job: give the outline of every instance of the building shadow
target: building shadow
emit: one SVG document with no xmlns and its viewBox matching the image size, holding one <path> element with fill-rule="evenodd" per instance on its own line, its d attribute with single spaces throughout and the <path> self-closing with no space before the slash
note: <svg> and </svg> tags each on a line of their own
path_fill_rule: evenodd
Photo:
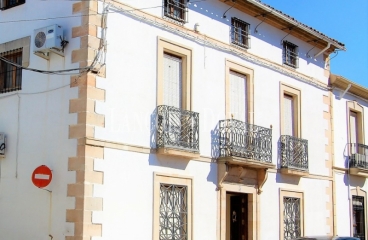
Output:
<svg viewBox="0 0 368 240">
<path fill-rule="evenodd" d="M 277 164 L 276 162 L 277 172 L 275 178 L 276 182 L 279 183 L 283 183 L 295 185 L 298 185 L 300 181 L 300 177 L 298 176 L 294 176 L 282 174 L 281 175 L 280 170 L 282 165 L 282 161 L 281 156 L 284 143 L 281 142 L 281 137 L 280 137 L 277 142 Z"/>
<path fill-rule="evenodd" d="M 155 108 L 151 114 L 150 117 L 150 146 L 151 150 L 154 149 L 156 149 L 157 125 L 157 108 Z"/>
<path fill-rule="evenodd" d="M 220 155 L 220 136 L 219 125 L 218 122 L 213 130 L 211 130 L 211 154 L 212 162 L 217 162 L 217 159 Z"/>
<path fill-rule="evenodd" d="M 151 153 L 150 155 L 149 153 L 148 161 L 149 165 L 154 166 L 181 170 L 185 170 L 187 167 L 189 163 L 190 159 L 186 159 L 181 157 L 169 156 L 154 154 L 156 153 Z"/>
</svg>

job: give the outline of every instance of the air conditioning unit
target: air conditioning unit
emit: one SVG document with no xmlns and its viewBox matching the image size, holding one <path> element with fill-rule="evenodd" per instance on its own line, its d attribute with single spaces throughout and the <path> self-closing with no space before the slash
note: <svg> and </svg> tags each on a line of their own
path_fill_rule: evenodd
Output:
<svg viewBox="0 0 368 240">
<path fill-rule="evenodd" d="M 63 28 L 59 25 L 54 24 L 50 26 L 41 28 L 34 30 L 34 34 L 33 45 L 34 53 L 39 56 L 44 58 L 49 59 L 49 54 L 50 52 L 54 52 L 58 54 L 63 56 L 63 51 L 62 42 L 64 38 L 63 33 Z"/>
<path fill-rule="evenodd" d="M 6 141 L 6 137 L 4 133 L 0 133 L 0 158 L 4 158 L 5 157 Z"/>
</svg>

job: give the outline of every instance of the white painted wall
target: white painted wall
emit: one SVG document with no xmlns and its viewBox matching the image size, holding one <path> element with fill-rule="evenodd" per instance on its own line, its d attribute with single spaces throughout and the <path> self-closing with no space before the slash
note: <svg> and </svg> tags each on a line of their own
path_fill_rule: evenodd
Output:
<svg viewBox="0 0 368 240">
<path fill-rule="evenodd" d="M 182 176 L 193 177 L 193 200 L 192 204 L 193 212 L 193 239 L 216 239 L 217 213 L 217 198 L 216 183 L 217 174 L 214 162 L 212 164 L 194 161 L 182 160 L 178 158 L 158 157 L 154 154 L 145 154 L 123 151 L 109 149 L 105 148 L 103 164 L 104 170 L 104 198 L 103 202 L 104 216 L 103 239 L 117 240 L 123 238 L 135 240 L 146 239 L 152 239 L 153 201 L 153 186 L 154 172 L 170 174 L 177 174 Z"/>
<path fill-rule="evenodd" d="M 274 173 L 269 173 L 268 179 L 263 188 L 263 192 L 260 196 L 261 223 L 261 239 L 264 240 L 278 239 L 280 228 L 279 218 L 279 215 L 284 213 L 279 211 L 280 202 L 280 189 L 285 190 L 293 190 L 303 192 L 304 196 L 304 234 L 307 236 L 320 236 L 332 234 L 329 230 L 326 220 L 330 213 L 326 209 L 326 204 L 328 204 L 328 196 L 326 193 L 326 189 L 330 181 L 313 179 L 301 178 L 299 181 L 298 178 L 283 175 Z"/>
<path fill-rule="evenodd" d="M 257 28 L 258 32 L 255 32 L 255 27 L 262 21 L 262 17 L 255 18 L 240 11 L 234 8 L 230 9 L 226 14 L 226 18 L 222 18 L 224 13 L 231 5 L 225 4 L 219 1 L 196 1 L 188 3 L 188 21 L 183 27 L 193 30 L 196 23 L 200 24 L 200 31 L 207 36 L 214 38 L 226 43 L 230 43 L 229 34 L 231 23 L 231 18 L 236 17 L 250 24 L 251 36 L 251 47 L 248 52 L 271 60 L 282 65 L 282 47 L 281 40 L 286 37 L 284 40 L 290 41 L 299 46 L 299 67 L 297 71 L 308 75 L 326 83 L 328 79 L 324 76 L 324 72 L 323 68 L 325 63 L 322 54 L 315 59 L 306 58 L 308 51 L 311 50 L 308 55 L 313 56 L 321 50 L 317 48 L 312 49 L 314 46 L 290 35 L 286 36 L 288 32 L 283 31 L 275 28 L 264 22 Z M 120 2 L 132 6 L 136 9 L 141 9 L 155 16 L 163 17 L 162 0 L 144 0 L 140 1 L 128 0 L 120 0 Z"/>
<path fill-rule="evenodd" d="M 334 109 L 333 113 L 334 123 L 334 136 L 335 166 L 342 168 L 348 168 L 348 154 L 347 143 L 349 143 L 348 128 L 348 120 L 347 101 L 355 101 L 364 107 L 364 125 L 366 130 L 368 122 L 366 115 L 368 111 L 368 102 L 354 96 L 348 93 L 346 94 L 340 100 L 341 93 L 345 90 L 337 89 L 333 89 L 333 105 Z M 337 231 L 338 235 L 350 235 L 350 214 L 351 216 L 350 209 L 352 204 L 350 201 L 349 194 L 350 190 L 360 187 L 363 191 L 368 192 L 368 186 L 367 181 L 364 177 L 350 176 L 350 177 L 346 174 L 338 173 L 335 175 L 336 183 L 336 197 Z M 368 140 L 366 132 L 365 133 L 365 143 L 366 145 Z"/>
<path fill-rule="evenodd" d="M 336 166 L 343 167 L 347 167 L 346 157 L 347 150 L 344 151 L 348 142 L 349 144 L 348 130 L 347 101 L 355 101 L 363 107 L 365 115 L 367 114 L 368 110 L 368 102 L 354 96 L 348 93 L 344 95 L 342 99 L 338 98 L 344 90 L 335 89 L 333 92 L 334 94 L 334 108 L 335 130 L 335 152 L 336 158 L 335 162 Z M 368 120 L 367 116 L 364 116 L 364 124 L 366 130 L 368 125 Z M 368 143 L 368 137 L 365 133 L 365 143 Z"/>
<path fill-rule="evenodd" d="M 70 76 L 45 75 L 38 73 L 22 70 L 22 91 L 0 94 L 0 132 L 4 132 L 7 137 L 6 157 L 0 160 L 1 175 L 0 180 L 0 225 L 1 239 L 31 239 L 50 240 L 49 233 L 56 239 L 63 239 L 74 232 L 73 225 L 65 223 L 66 208 L 74 208 L 74 200 L 67 198 L 67 183 L 74 182 L 75 175 L 68 171 L 68 157 L 76 155 L 76 140 L 68 140 L 68 126 L 77 122 L 76 114 L 69 114 L 69 99 L 77 98 L 77 89 L 72 89 L 68 86 L 70 82 Z M 52 54 L 49 62 L 31 53 L 30 63 L 29 67 L 44 70 L 53 70 L 78 67 L 78 64 L 71 64 L 71 50 L 79 48 L 79 40 L 71 38 L 71 28 L 80 25 L 80 18 L 77 14 L 72 18 L 72 1 L 55 1 L 49 2 L 33 0 L 27 0 L 25 4 L 9 9 L 0 12 L 0 44 L 27 36 L 31 36 L 31 46 L 34 40 L 33 30 L 54 24 L 60 24 L 64 29 L 64 34 L 69 43 L 66 49 L 64 58 Z M 34 169 L 43 164 L 51 168 L 53 172 L 53 180 L 47 188 L 53 193 L 36 188 L 31 181 L 31 176 Z M 36 20 L 45 18 L 49 20 Z"/>
<path fill-rule="evenodd" d="M 337 231 L 337 235 L 342 236 L 349 236 L 350 234 L 350 209 L 349 198 L 348 194 L 349 190 L 347 184 L 347 175 L 338 173 L 335 175 L 336 187 L 336 205 Z"/>
<path fill-rule="evenodd" d="M 192 110 L 200 113 L 200 152 L 202 156 L 212 157 L 213 132 L 216 128 L 219 120 L 225 119 L 225 60 L 229 59 L 254 69 L 254 91 L 255 95 L 254 116 L 254 124 L 266 127 L 273 126 L 273 164 L 278 165 L 278 142 L 280 135 L 280 81 L 301 89 L 302 107 L 302 137 L 309 140 L 309 170 L 311 174 L 328 175 L 328 170 L 325 165 L 326 156 L 325 152 L 327 121 L 323 121 L 323 113 L 326 109 L 322 99 L 328 92 L 282 74 L 245 60 L 235 55 L 203 45 L 121 13 L 115 13 L 108 16 L 108 30 L 107 79 L 98 79 L 97 86 L 106 90 L 106 101 L 96 103 L 96 111 L 101 114 L 105 114 L 105 128 L 96 128 L 95 138 L 152 148 L 152 134 L 154 130 L 151 126 L 156 105 L 157 79 L 157 40 L 158 36 L 191 48 L 193 55 L 192 88 Z M 104 166 L 104 216 L 103 239 L 119 239 L 123 233 L 126 239 L 152 239 L 153 172 L 176 174 L 194 177 L 194 239 L 216 239 L 217 195 L 215 188 L 217 164 L 192 161 L 187 162 L 178 158 L 158 157 L 154 154 L 145 154 L 106 149 L 103 162 Z M 311 235 L 324 235 L 331 234 L 327 228 L 326 217 L 330 214 L 326 210 L 328 181 L 289 177 L 271 172 L 261 195 L 261 240 L 275 240 L 279 234 L 279 188 L 298 189 L 305 192 L 305 233 Z M 198 21 L 201 25 L 201 31 L 207 35 L 228 43 L 229 22 L 220 17 L 228 7 L 217 1 L 196 3 L 198 7 L 190 6 L 189 29 Z M 280 63 L 282 59 L 282 48 L 279 41 L 287 34 L 263 23 L 259 29 L 261 36 L 252 36 L 252 48 L 248 51 Z M 299 71 L 327 82 L 327 78 L 323 74 L 323 64 L 319 57 L 316 62 L 307 64 L 301 55 Z M 228 13 L 250 22 L 252 31 L 258 20 L 234 10 Z M 160 5 L 161 1 L 140 1 L 139 3 L 128 2 L 138 8 Z M 300 51 L 305 54 L 312 46 L 299 40 L 287 37 L 300 46 Z M 146 11 L 161 17 L 161 8 Z M 140 226 L 145 226 L 145 231 L 140 231 Z"/>
<path fill-rule="evenodd" d="M 328 174 L 324 161 L 326 159 L 324 145 L 326 141 L 324 132 L 328 122 L 322 121 L 325 108 L 323 104 L 323 94 L 327 94 L 327 92 L 274 71 L 245 60 L 237 56 L 205 46 L 166 31 L 162 29 L 128 17 L 121 13 L 109 15 L 108 37 L 109 51 L 107 55 L 107 80 L 98 81 L 98 86 L 106 89 L 106 102 L 99 102 L 96 106 L 97 112 L 105 115 L 105 128 L 96 128 L 96 138 L 149 147 L 151 146 L 151 121 L 156 106 L 157 56 L 157 36 L 179 43 L 192 49 L 193 55 L 192 88 L 192 110 L 200 113 L 200 147 L 201 155 L 211 156 L 211 131 L 215 130 L 218 121 L 225 118 L 225 59 L 229 59 L 254 69 L 254 89 L 255 97 L 254 114 L 255 124 L 260 126 L 267 127 L 273 126 L 273 147 L 274 163 L 277 164 L 277 144 L 280 135 L 279 90 L 280 81 L 301 89 L 302 115 L 302 138 L 309 140 L 310 168 L 311 173 L 323 175 Z M 129 29 L 129 31 L 121 31 L 121 29 Z M 276 47 L 281 51 L 280 46 Z"/>
<path fill-rule="evenodd" d="M 346 174 L 338 173 L 335 175 L 336 187 L 336 200 L 337 230 L 337 234 L 341 236 L 343 235 L 348 236 L 350 235 L 350 231 L 351 221 L 350 216 L 352 215 L 350 211 L 351 211 L 352 202 L 351 195 L 349 198 L 349 192 L 350 192 L 358 187 L 367 193 L 368 185 L 365 178 L 350 175 L 350 177 Z M 367 214 L 367 207 L 365 206 L 366 211 L 365 214 Z"/>
<path fill-rule="evenodd" d="M 207 47 L 162 29 L 137 20 L 122 13 L 110 13 L 108 23 L 107 79 L 100 79 L 97 86 L 106 89 L 106 102 L 96 104 L 96 111 L 105 115 L 106 128 L 96 128 L 95 138 L 151 147 L 151 118 L 156 106 L 157 35 L 193 48 L 193 90 L 192 94 L 193 110 L 200 113 L 200 150 L 202 156 L 211 156 L 211 133 L 216 127 L 218 121 L 225 118 L 225 59 L 230 59 L 254 69 L 255 75 L 255 124 L 266 127 L 273 125 L 273 163 L 277 165 L 277 143 L 280 134 L 279 107 L 279 85 L 281 81 L 302 89 L 302 137 L 309 140 L 310 173 L 326 175 L 324 147 L 320 145 L 325 143 L 322 96 L 327 92 L 250 62 L 232 54 Z M 23 71 L 23 89 L 17 96 L 12 93 L 0 94 L 0 131 L 5 132 L 8 138 L 7 157 L 0 160 L 1 175 L 0 186 L 0 216 L 0 231 L 3 237 L 9 239 L 49 239 L 48 234 L 52 234 L 55 239 L 62 239 L 73 231 L 72 225 L 65 223 L 65 209 L 74 207 L 74 202 L 66 197 L 67 183 L 73 182 L 75 176 L 67 171 L 68 156 L 75 156 L 76 140 L 68 140 L 68 124 L 76 124 L 76 115 L 68 113 L 69 99 L 77 97 L 77 90 L 67 87 L 52 91 L 48 90 L 68 85 L 70 81 L 68 76 L 42 75 L 38 73 Z M 194 177 L 194 195 L 199 197 L 194 199 L 193 207 L 194 233 L 195 239 L 216 239 L 217 217 L 216 164 L 166 158 L 117 150 L 105 149 L 104 172 L 104 189 L 95 189 L 95 193 L 104 196 L 103 239 L 125 239 L 150 239 L 152 232 L 152 210 L 153 172 L 175 173 Z M 79 48 L 79 41 L 71 38 L 71 28 L 80 25 L 80 17 L 72 17 L 72 1 L 46 1 L 27 0 L 26 4 L 0 12 L 0 22 L 22 19 L 51 19 L 2 24 L 1 43 L 31 35 L 33 40 L 33 30 L 53 24 L 63 25 L 66 38 L 69 42 L 64 58 L 54 55 L 49 62 L 32 54 L 29 67 L 48 70 L 77 67 L 77 64 L 70 64 L 72 50 Z M 221 17 L 228 5 L 211 1 L 190 5 L 189 20 L 185 27 L 192 28 L 198 21 L 204 34 L 228 43 L 229 22 Z M 250 53 L 281 63 L 283 52 L 279 41 L 287 34 L 266 24 L 260 25 L 258 34 L 254 34 L 254 28 L 260 21 L 233 9 L 226 15 L 239 17 L 251 24 L 252 36 Z M 262 229 L 270 229 L 262 232 L 262 240 L 273 239 L 279 230 L 278 218 L 269 216 L 278 216 L 278 188 L 294 188 L 284 176 L 270 174 L 261 199 Z M 306 192 L 306 224 L 319 223 L 317 228 L 305 228 L 308 234 L 321 234 L 325 232 L 324 202 L 314 203 L 313 194 L 325 194 L 324 182 L 316 187 L 316 180 L 301 179 L 298 186 Z M 323 61 L 321 56 L 315 61 L 306 60 L 305 54 L 312 46 L 288 35 L 286 39 L 298 44 L 300 52 L 300 67 L 296 71 L 307 74 L 326 83 L 327 79 L 323 74 Z M 49 188 L 52 192 L 51 207 L 50 211 L 50 193 L 33 187 L 30 180 L 33 169 L 42 164 L 47 165 L 53 169 L 53 181 Z M 152 0 L 133 1 L 125 1 L 137 8 L 142 8 L 162 5 L 162 0 Z M 144 10 L 161 18 L 163 8 L 157 7 Z M 145 231 L 141 231 L 141 226 L 145 226 Z M 319 52 L 317 48 L 310 53 Z"/>
</svg>

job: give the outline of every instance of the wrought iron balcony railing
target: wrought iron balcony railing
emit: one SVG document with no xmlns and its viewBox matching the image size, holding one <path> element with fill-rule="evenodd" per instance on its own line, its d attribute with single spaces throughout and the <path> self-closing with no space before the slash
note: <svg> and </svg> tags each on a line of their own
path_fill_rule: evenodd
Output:
<svg viewBox="0 0 368 240">
<path fill-rule="evenodd" d="M 349 148 L 349 167 L 352 168 L 361 168 L 368 169 L 368 146 L 366 145 L 361 144 L 357 143 L 350 143 L 348 144 Z"/>
<path fill-rule="evenodd" d="M 161 105 L 157 107 L 157 116 L 156 121 L 157 127 L 156 144 L 157 148 L 165 147 L 169 148 L 180 149 L 195 152 L 199 152 L 199 113 L 194 112 L 180 109 L 172 106 Z"/>
<path fill-rule="evenodd" d="M 308 171 L 308 140 L 286 135 L 282 135 L 280 138 L 280 154 L 281 168 L 287 168 L 296 169 L 304 171 Z"/>
<path fill-rule="evenodd" d="M 267 128 L 262 127 L 246 123 L 238 120 L 232 119 L 219 121 L 219 153 L 220 157 L 237 157 L 260 161 L 262 162 L 271 163 L 272 161 L 272 130 Z"/>
</svg>

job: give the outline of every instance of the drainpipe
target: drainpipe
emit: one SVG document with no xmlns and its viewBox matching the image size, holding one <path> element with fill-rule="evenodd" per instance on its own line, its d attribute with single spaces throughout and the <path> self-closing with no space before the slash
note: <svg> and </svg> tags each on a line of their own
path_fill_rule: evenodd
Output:
<svg viewBox="0 0 368 240">
<path fill-rule="evenodd" d="M 326 50 L 330 48 L 331 44 L 332 43 L 327 43 L 329 44 L 325 47 L 327 48 L 322 49 L 321 51 L 314 55 L 314 58 L 318 57 L 320 55 L 326 51 Z"/>
</svg>

